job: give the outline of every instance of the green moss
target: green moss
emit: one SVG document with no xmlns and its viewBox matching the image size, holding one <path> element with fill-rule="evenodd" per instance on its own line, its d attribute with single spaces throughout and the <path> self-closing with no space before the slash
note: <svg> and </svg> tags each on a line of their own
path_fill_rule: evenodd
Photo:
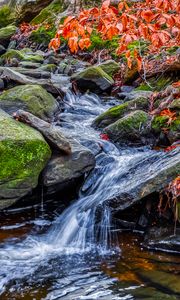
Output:
<svg viewBox="0 0 180 300">
<path fill-rule="evenodd" d="M 108 60 L 104 62 L 105 63 L 100 64 L 101 69 L 110 76 L 112 77 L 120 68 L 120 65 L 114 61 L 112 60 Z"/>
<path fill-rule="evenodd" d="M 33 31 L 30 37 L 30 40 L 39 44 L 42 44 L 47 46 L 52 38 L 54 38 L 56 31 L 56 27 L 53 25 L 51 25 L 47 30 L 46 28 L 43 24 L 42 26 L 40 26 L 37 30 Z"/>
<path fill-rule="evenodd" d="M 98 34 L 94 31 L 91 35 L 91 41 L 92 45 L 88 48 L 88 52 L 89 50 L 90 52 L 95 49 L 99 50 L 104 49 L 108 49 L 111 53 L 112 57 L 116 58 L 114 57 L 118 56 L 116 54 L 116 48 L 117 50 L 119 43 L 118 45 L 119 37 L 113 37 L 113 39 L 111 40 L 104 40 L 102 39 L 100 34 Z"/>
<path fill-rule="evenodd" d="M 28 53 L 23 50 L 19 50 L 9 49 L 6 53 L 1 56 L 1 62 L 5 62 L 11 59 L 16 58 L 20 61 L 27 61 L 41 63 L 43 62 L 43 57 L 41 55 L 35 54 L 31 53 L 33 54 L 26 54 Z"/>
<path fill-rule="evenodd" d="M 5 27 L 8 25 L 13 23 L 14 21 L 14 15 L 13 15 L 11 10 L 9 6 L 5 5 L 1 7 L 0 10 L 0 28 Z"/>
<path fill-rule="evenodd" d="M 142 135 L 146 132 L 146 128 L 148 123 L 149 118 L 148 114 L 143 111 L 137 110 L 129 114 L 118 120 L 104 129 L 104 132 L 108 134 L 110 138 L 111 138 L 115 141 L 121 142 L 141 140 L 141 135 Z"/>
<path fill-rule="evenodd" d="M 11 25 L 4 27 L 0 29 L 0 43 L 5 41 L 11 38 L 11 35 L 12 37 L 15 33 L 17 28 L 15 27 L 17 26 Z"/>
<path fill-rule="evenodd" d="M 39 13 L 39 15 L 34 18 L 31 22 L 31 24 L 35 25 L 38 24 L 42 24 L 44 22 L 50 24 L 54 24 L 54 22 L 56 19 L 56 15 L 59 13 L 63 12 L 67 7 L 64 3 L 64 1 L 62 0 L 56 0 L 51 3 Z"/>
<path fill-rule="evenodd" d="M 92 66 L 94 67 L 89 67 L 87 68 L 83 71 L 73 75 L 72 78 L 72 79 L 76 79 L 76 80 L 80 79 L 91 80 L 91 79 L 95 80 L 97 78 L 102 78 L 100 77 L 106 78 L 109 82 L 113 83 L 114 82 L 112 78 L 106 73 L 102 70 L 100 66 Z"/>
<path fill-rule="evenodd" d="M 126 102 L 123 104 L 113 107 L 107 111 L 105 112 L 95 119 L 94 125 L 99 127 L 103 127 L 107 126 L 112 123 L 121 118 L 124 117 L 125 114 L 132 111 L 132 110 L 139 109 L 143 109 L 147 110 L 148 108 L 148 101 L 146 98 L 140 97 L 139 98 Z"/>
<path fill-rule="evenodd" d="M 146 55 L 148 52 L 148 48 L 150 44 L 151 43 L 142 39 L 139 40 L 136 40 L 128 44 L 128 50 L 130 50 L 131 57 L 134 58 L 134 50 L 136 50 L 140 53 L 142 54 L 140 55 Z M 125 58 L 125 54 L 120 55 Z"/>
<path fill-rule="evenodd" d="M 148 84 L 146 83 L 142 83 L 139 87 L 135 89 L 135 90 L 139 91 L 137 90 L 154 91 L 162 91 L 160 90 L 164 89 L 174 81 L 174 78 L 169 77 L 165 76 L 161 77 L 155 78 L 157 77 L 155 77 L 148 80 Z"/>
<path fill-rule="evenodd" d="M 169 120 L 168 116 L 157 116 L 153 119 L 152 124 L 152 128 L 155 132 L 160 133 L 163 128 L 165 128 L 172 131 L 178 131 L 180 127 L 180 118 L 179 116 L 176 120 L 172 121 L 170 125 L 168 125 L 168 120 Z"/>
<path fill-rule="evenodd" d="M 14 110 L 15 111 L 21 107 L 42 119 L 47 120 L 52 117 L 54 112 L 57 108 L 57 103 L 53 96 L 40 86 L 38 85 L 21 85 L 23 86 L 18 86 L 3 92 L 0 96 L 0 107 L 8 112 L 13 108 Z"/>
<path fill-rule="evenodd" d="M 0 139 L 0 154 L 1 158 L 0 171 L 0 176 L 1 192 L 3 192 L 3 189 L 7 190 L 18 187 L 22 189 L 29 187 L 31 188 L 36 186 L 39 174 L 45 165 L 51 154 L 50 148 L 43 138 L 41 134 L 32 128 L 31 128 L 26 125 L 11 119 L 9 115 L 0 110 L 0 130 L 1 134 Z"/>
</svg>

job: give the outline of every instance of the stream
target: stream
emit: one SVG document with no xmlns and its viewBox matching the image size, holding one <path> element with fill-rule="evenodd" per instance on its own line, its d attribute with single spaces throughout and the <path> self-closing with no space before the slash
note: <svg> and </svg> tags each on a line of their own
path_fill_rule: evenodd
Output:
<svg viewBox="0 0 180 300">
<path fill-rule="evenodd" d="M 115 98 L 99 98 L 96 94 L 75 95 L 68 91 L 64 100 L 64 110 L 57 118 L 56 124 L 62 128 L 63 133 L 75 138 L 83 145 L 90 149 L 96 155 L 96 168 L 87 176 L 77 198 L 64 210 L 59 209 L 61 199 L 54 204 L 43 203 L 43 195 L 41 201 L 41 207 L 35 207 L 23 212 L 15 211 L 9 217 L 5 214 L 1 217 L 0 238 L 0 300 L 33 299 L 53 300 L 57 299 L 78 300 L 82 299 L 86 300 L 101 299 L 105 300 L 128 299 L 180 299 L 177 289 L 180 269 L 180 258 L 169 254 L 152 253 L 142 249 L 140 235 L 126 233 L 120 234 L 117 227 L 112 221 L 112 213 L 105 201 L 116 198 L 120 190 L 125 192 L 151 176 L 151 163 L 163 155 L 161 152 L 155 152 L 147 147 L 133 148 L 119 148 L 108 141 L 100 138 L 100 133 L 91 126 L 94 118 L 117 102 Z M 149 168 L 144 168 L 144 162 L 149 163 Z M 157 163 L 157 168 L 161 167 Z"/>
</svg>

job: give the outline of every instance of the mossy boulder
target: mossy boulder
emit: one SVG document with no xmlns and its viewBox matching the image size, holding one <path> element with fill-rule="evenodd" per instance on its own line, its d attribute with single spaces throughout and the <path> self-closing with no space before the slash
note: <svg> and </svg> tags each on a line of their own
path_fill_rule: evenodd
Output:
<svg viewBox="0 0 180 300">
<path fill-rule="evenodd" d="M 110 125 L 104 129 L 104 132 L 107 133 L 110 138 L 111 139 L 115 142 L 116 142 L 123 144 L 135 144 L 133 145 L 145 144 L 147 143 L 146 136 L 147 138 L 150 133 L 150 119 L 149 115 L 145 112 L 140 110 L 135 110 L 137 111 L 132 112 Z"/>
<path fill-rule="evenodd" d="M 22 50 L 18 51 L 20 50 L 9 49 L 6 53 L 2 55 L 0 59 L 1 63 L 5 63 L 10 61 L 15 58 L 19 61 L 33 62 L 38 63 L 42 63 L 43 61 L 44 60 L 42 55 L 34 53 L 31 50 L 30 52 L 26 51 L 26 52 Z"/>
<path fill-rule="evenodd" d="M 67 4 L 62 0 L 56 0 L 52 1 L 48 1 L 51 2 L 48 6 L 46 4 L 45 8 L 42 9 L 39 14 L 35 16 L 35 18 L 30 22 L 34 25 L 36 24 L 40 24 L 44 22 L 51 24 L 56 20 L 56 16 L 57 14 L 62 12 L 67 8 Z"/>
<path fill-rule="evenodd" d="M 7 47 L 9 43 L 11 38 L 16 32 L 17 28 L 15 27 L 17 26 L 11 25 L 4 27 L 0 29 L 0 44 L 1 44 L 6 47 L 6 45 Z"/>
<path fill-rule="evenodd" d="M 85 91 L 90 90 L 96 93 L 101 93 L 110 90 L 110 89 L 114 83 L 114 80 L 108 74 L 104 72 L 100 66 L 93 66 L 85 69 L 85 70 L 78 73 L 73 74 L 71 78 L 74 82 L 75 81 L 80 90 Z"/>
<path fill-rule="evenodd" d="M 112 77 L 115 73 L 117 73 L 120 68 L 120 65 L 116 62 L 113 60 L 108 60 L 103 63 L 99 65 L 104 72 L 108 74 L 108 75 Z"/>
<path fill-rule="evenodd" d="M 4 111 L 0 110 L 0 155 L 1 159 L 0 168 L 0 209 L 6 208 L 14 203 L 19 199 L 23 197 L 32 191 L 37 185 L 40 172 L 42 171 L 49 159 L 51 155 L 51 151 L 48 145 L 40 133 L 34 129 L 26 125 L 21 123 L 14 120 L 7 114 Z"/>
<path fill-rule="evenodd" d="M 175 80 L 173 76 L 169 76 L 165 75 L 160 77 L 154 77 L 150 78 L 147 80 L 148 84 L 145 82 L 143 82 L 140 86 L 135 89 L 135 91 L 162 91 L 160 90 L 164 89 L 169 85 Z"/>
<path fill-rule="evenodd" d="M 0 28 L 5 27 L 10 24 L 13 23 L 14 19 L 14 16 L 11 9 L 8 5 L 2 5 L 4 6 L 0 7 Z"/>
<path fill-rule="evenodd" d="M 50 3 L 53 1 L 51 0 L 10 0 L 8 4 L 9 4 L 9 7 L 15 8 L 14 11 L 16 22 L 20 23 L 23 22 L 29 22 L 45 7 Z"/>
<path fill-rule="evenodd" d="M 137 109 L 144 110 L 148 111 L 148 99 L 143 97 L 140 97 L 133 100 L 129 101 L 117 106 L 115 106 L 111 108 L 96 118 L 94 122 L 94 126 L 96 127 L 103 128 L 113 123 L 119 119 L 123 117 L 128 113 L 133 111 Z"/>
<path fill-rule="evenodd" d="M 21 85 L 23 86 L 18 86 L 3 92 L 0 96 L 0 108 L 11 114 L 15 112 L 19 109 L 23 109 L 29 112 L 30 112 L 40 118 L 47 121 L 52 118 L 54 113 L 57 109 L 58 108 L 58 104 L 54 97 L 39 85 Z"/>
<path fill-rule="evenodd" d="M 177 141 L 178 140 L 180 140 L 180 116 L 178 115 L 176 119 L 171 122 L 170 124 L 168 123 L 169 119 L 169 117 L 167 116 L 156 116 L 153 120 L 151 125 L 153 130 L 156 135 L 160 135 L 162 133 L 160 132 L 165 132 L 166 135 L 168 139 L 171 144 Z"/>
</svg>

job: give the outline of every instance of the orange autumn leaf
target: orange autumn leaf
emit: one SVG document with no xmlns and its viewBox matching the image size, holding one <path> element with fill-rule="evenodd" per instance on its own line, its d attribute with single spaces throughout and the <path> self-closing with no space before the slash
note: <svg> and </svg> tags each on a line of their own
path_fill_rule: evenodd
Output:
<svg viewBox="0 0 180 300">
<path fill-rule="evenodd" d="M 150 10 L 145 10 L 147 11 L 142 11 L 141 16 L 147 23 L 151 22 L 154 18 L 154 15 L 152 11 Z"/>
<path fill-rule="evenodd" d="M 57 50 L 60 46 L 60 39 L 58 38 L 53 38 L 50 42 L 48 47 L 50 48 L 48 49 L 53 49 L 54 51 L 58 51 Z"/>
<path fill-rule="evenodd" d="M 81 39 L 80 39 L 78 44 L 81 50 L 86 49 L 87 49 L 91 46 L 91 42 L 90 38 L 83 38 Z"/>
<path fill-rule="evenodd" d="M 69 38 L 68 42 L 68 46 L 69 46 L 71 52 L 73 53 L 77 53 L 78 49 L 78 37 L 74 36 L 74 37 Z"/>
<path fill-rule="evenodd" d="M 125 56 L 127 60 L 128 68 L 131 69 L 132 67 L 132 60 L 130 56 L 131 54 L 129 49 L 128 52 L 127 50 Z"/>
</svg>

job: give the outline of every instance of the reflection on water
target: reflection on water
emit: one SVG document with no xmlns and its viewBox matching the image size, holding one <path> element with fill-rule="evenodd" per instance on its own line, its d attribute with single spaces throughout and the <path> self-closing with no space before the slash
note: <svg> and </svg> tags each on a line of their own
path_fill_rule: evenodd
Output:
<svg viewBox="0 0 180 300">
<path fill-rule="evenodd" d="M 44 260 L 33 273 L 18 279 L 17 278 L 10 281 L 4 292 L 0 294 L 0 299 L 5 300 L 16 300 L 20 299 L 33 300 L 51 300 L 55 299 L 72 300 L 89 299 L 87 300 L 100 299 L 104 300 L 129 299 L 179 299 L 180 295 L 179 275 L 180 273 L 180 258 L 176 256 L 163 253 L 155 253 L 149 252 L 141 248 L 141 237 L 127 233 L 119 233 L 118 238 L 119 238 L 118 245 L 121 249 L 121 253 L 117 253 L 100 257 L 95 253 L 88 253 L 83 255 L 77 254 L 69 256 L 65 255 L 57 256 L 48 260 Z M 44 233 L 49 227 L 57 210 L 51 211 L 47 206 L 41 219 L 41 210 L 33 209 L 23 213 L 22 212 L 3 217 L 1 218 L 0 239 L 1 244 L 6 243 L 9 238 L 14 244 L 15 240 L 20 240 L 31 232 L 38 234 Z M 0 282 L 4 281 L 1 274 Z"/>
</svg>

